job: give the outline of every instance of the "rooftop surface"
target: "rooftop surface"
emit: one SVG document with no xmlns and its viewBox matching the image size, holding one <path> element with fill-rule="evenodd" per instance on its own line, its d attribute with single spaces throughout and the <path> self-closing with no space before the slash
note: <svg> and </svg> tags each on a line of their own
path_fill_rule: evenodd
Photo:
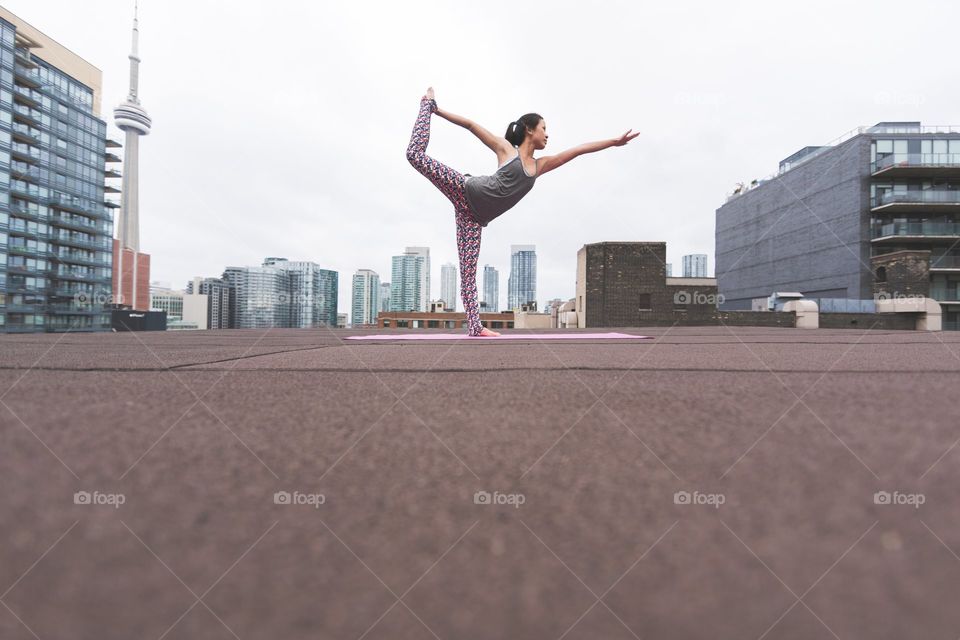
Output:
<svg viewBox="0 0 960 640">
<path fill-rule="evenodd" d="M 960 333 L 722 327 L 608 328 L 653 340 L 561 340 L 344 341 L 358 331 L 281 329 L 152 333 L 7 335 L 0 343 L 0 639 L 73 638 L 121 639 L 486 638 L 955 638 L 960 636 L 960 514 L 957 493 L 960 482 Z"/>
</svg>

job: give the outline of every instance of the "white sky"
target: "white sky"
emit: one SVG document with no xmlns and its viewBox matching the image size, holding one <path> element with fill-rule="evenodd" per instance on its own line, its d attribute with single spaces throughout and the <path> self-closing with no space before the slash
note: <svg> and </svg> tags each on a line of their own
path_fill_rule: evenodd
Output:
<svg viewBox="0 0 960 640">
<path fill-rule="evenodd" d="M 538 302 L 574 296 L 576 252 L 583 244 L 602 241 L 666 241 L 676 276 L 684 253 L 707 253 L 713 276 L 715 212 L 735 183 L 771 174 L 780 160 L 807 145 L 824 144 L 854 127 L 884 120 L 919 120 L 928 125 L 959 125 L 960 85 L 957 81 L 958 6 L 951 2 L 681 2 L 425 2 L 140 0 L 141 100 L 154 121 L 153 132 L 141 142 L 141 247 L 152 256 L 152 278 L 182 288 L 194 275 L 219 276 L 226 265 L 259 265 L 266 255 L 313 261 L 340 273 L 340 312 L 349 312 L 351 275 L 359 268 L 371 268 L 389 282 L 391 258 L 410 246 L 431 247 L 433 299 L 440 296 L 440 265 L 457 261 L 453 207 L 403 156 L 425 87 L 434 85 L 439 105 L 502 134 L 508 122 L 531 110 L 544 115 L 550 137 L 546 155 L 583 142 L 618 136 L 631 127 L 643 134 L 628 145 L 581 157 L 539 180 L 525 200 L 484 229 L 478 274 L 487 263 L 500 270 L 501 309 L 506 303 L 510 244 L 536 244 L 538 256 Z M 104 70 L 103 114 L 113 135 L 112 108 L 126 96 L 132 0 L 3 0 L 3 6 Z M 496 156 L 468 132 L 435 116 L 428 154 L 464 173 L 483 174 L 496 170 Z"/>
</svg>

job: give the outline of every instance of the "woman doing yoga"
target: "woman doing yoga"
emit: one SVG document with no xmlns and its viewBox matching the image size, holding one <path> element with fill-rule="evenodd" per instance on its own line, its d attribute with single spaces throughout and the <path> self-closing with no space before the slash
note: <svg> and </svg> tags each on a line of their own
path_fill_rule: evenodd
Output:
<svg viewBox="0 0 960 640">
<path fill-rule="evenodd" d="M 618 138 L 586 143 L 551 156 L 533 158 L 533 152 L 545 149 L 548 139 L 545 122 L 539 114 L 529 113 L 509 125 L 504 137 L 496 136 L 475 122 L 438 108 L 431 86 L 421 100 L 419 112 L 406 153 L 408 161 L 435 185 L 455 206 L 457 243 L 461 276 L 461 296 L 468 320 L 468 335 L 472 337 L 493 337 L 501 335 L 481 325 L 477 301 L 476 270 L 479 254 L 482 227 L 511 208 L 529 192 L 537 178 L 580 155 L 626 144 L 640 134 L 628 131 Z M 426 155 L 432 113 L 470 131 L 497 155 L 498 169 L 494 174 L 487 176 L 464 175 Z"/>
</svg>

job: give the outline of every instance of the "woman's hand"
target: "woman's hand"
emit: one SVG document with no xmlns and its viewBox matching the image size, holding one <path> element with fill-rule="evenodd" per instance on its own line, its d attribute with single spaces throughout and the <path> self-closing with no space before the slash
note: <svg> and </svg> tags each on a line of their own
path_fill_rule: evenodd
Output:
<svg viewBox="0 0 960 640">
<path fill-rule="evenodd" d="M 627 144 L 631 140 L 635 138 L 641 134 L 639 132 L 631 134 L 632 129 L 629 130 L 619 138 L 614 141 L 613 146 L 623 146 Z"/>
<path fill-rule="evenodd" d="M 433 100 L 435 99 L 435 95 L 434 90 L 432 87 L 428 87 L 428 88 L 424 96 L 424 98 L 428 99 L 429 100 Z"/>
</svg>

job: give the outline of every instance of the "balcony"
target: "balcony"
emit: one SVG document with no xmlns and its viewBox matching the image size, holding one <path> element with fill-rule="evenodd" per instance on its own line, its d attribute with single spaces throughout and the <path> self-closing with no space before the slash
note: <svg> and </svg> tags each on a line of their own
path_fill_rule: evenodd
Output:
<svg viewBox="0 0 960 640">
<path fill-rule="evenodd" d="M 122 144 L 118 141 L 112 138 L 105 138 L 105 144 L 106 148 L 122 148 Z"/>
<path fill-rule="evenodd" d="M 35 109 L 31 109 L 22 105 L 14 105 L 13 110 L 12 109 L 14 118 L 27 123 L 33 126 L 39 127 L 42 126 L 41 119 L 41 113 Z"/>
<path fill-rule="evenodd" d="M 104 174 L 105 178 L 121 178 L 122 176 L 121 172 L 116 169 L 111 167 L 107 167 Z"/>
<path fill-rule="evenodd" d="M 950 240 L 960 237 L 960 223 L 946 222 L 895 222 L 877 226 L 872 229 L 872 242 L 879 242 L 891 240 L 916 239 L 920 240 L 940 238 Z"/>
<path fill-rule="evenodd" d="M 93 221 L 87 221 L 81 218 L 64 216 L 53 215 L 48 219 L 49 225 L 78 230 L 90 233 L 107 233 L 107 225 Z"/>
<path fill-rule="evenodd" d="M 41 154 L 39 149 L 22 143 L 13 142 L 11 147 L 12 151 L 12 156 L 27 162 L 34 163 L 39 162 Z"/>
<path fill-rule="evenodd" d="M 960 256 L 956 255 L 943 255 L 939 256 L 930 256 L 930 271 L 945 271 L 956 270 L 960 271 Z"/>
<path fill-rule="evenodd" d="M 42 108 L 42 101 L 39 93 L 26 87 L 19 86 L 15 86 L 14 93 L 14 100 L 33 108 L 38 109 Z"/>
<path fill-rule="evenodd" d="M 106 241 L 100 240 L 90 240 L 62 235 L 52 236 L 49 240 L 50 243 L 58 245 L 65 245 L 94 250 L 99 251 L 110 251 L 112 248 L 110 238 Z"/>
<path fill-rule="evenodd" d="M 105 151 L 104 155 L 104 159 L 106 163 L 116 163 L 123 162 L 121 158 L 109 151 Z"/>
<path fill-rule="evenodd" d="M 14 123 L 12 126 L 12 135 L 14 139 L 33 145 L 40 145 L 41 143 L 39 130 L 19 123 Z"/>
<path fill-rule="evenodd" d="M 14 75 L 15 79 L 25 85 L 36 89 L 42 87 L 42 82 L 39 73 L 34 70 L 28 69 L 24 66 L 19 64 L 15 64 L 14 69 Z"/>
<path fill-rule="evenodd" d="M 931 212 L 960 212 L 960 190 L 926 189 L 928 190 L 914 190 L 903 192 L 886 191 L 875 199 L 871 211 L 878 213 L 892 213 L 916 211 Z"/>
<path fill-rule="evenodd" d="M 894 153 L 878 159 L 872 166 L 872 176 L 877 178 L 940 177 L 960 178 L 960 154 L 955 153 L 923 154 L 912 154 Z"/>
<path fill-rule="evenodd" d="M 88 206 L 85 200 L 54 196 L 46 199 L 45 203 L 55 209 L 73 212 L 99 218 L 107 218 L 111 217 L 105 210 Z"/>
</svg>

